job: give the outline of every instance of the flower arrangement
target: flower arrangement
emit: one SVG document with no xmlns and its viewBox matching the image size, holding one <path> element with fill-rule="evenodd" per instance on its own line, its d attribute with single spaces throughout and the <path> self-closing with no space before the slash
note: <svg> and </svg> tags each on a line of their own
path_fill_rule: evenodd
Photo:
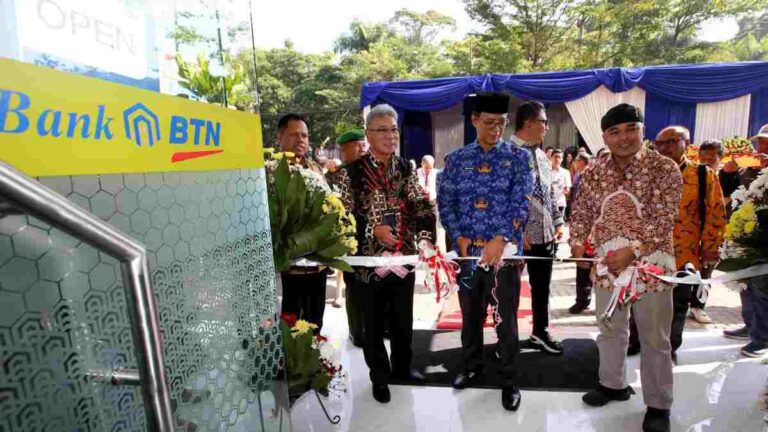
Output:
<svg viewBox="0 0 768 432">
<path fill-rule="evenodd" d="M 727 156 L 739 155 L 752 154 L 754 153 L 752 142 L 745 138 L 735 137 L 727 138 L 722 141 L 724 149 L 724 155 Z"/>
<path fill-rule="evenodd" d="M 725 271 L 738 270 L 754 265 L 759 260 L 768 258 L 768 168 L 761 170 L 758 176 L 750 185 L 748 189 L 741 186 L 731 195 L 732 200 L 731 204 L 735 210 L 731 216 L 725 230 L 725 241 L 721 249 L 721 256 L 722 260 L 718 268 Z"/>
<path fill-rule="evenodd" d="M 287 270 L 293 260 L 303 258 L 345 271 L 352 271 L 351 266 L 337 258 L 341 256 L 354 253 L 357 248 L 355 237 L 356 227 L 354 216 L 346 210 L 338 196 L 330 189 L 322 176 L 293 162 L 294 155 L 290 153 L 275 153 L 271 148 L 265 151 L 270 220 L 275 268 L 278 272 Z"/>
<path fill-rule="evenodd" d="M 293 314 L 282 313 L 280 323 L 280 329 L 286 357 L 285 370 L 288 386 L 289 399 L 294 400 L 309 390 L 314 390 L 319 393 L 327 396 L 331 391 L 344 392 L 346 373 L 341 365 L 337 364 L 329 358 L 328 352 L 329 348 L 327 339 L 322 336 L 313 334 L 313 330 L 317 328 L 315 324 L 299 319 Z"/>
</svg>

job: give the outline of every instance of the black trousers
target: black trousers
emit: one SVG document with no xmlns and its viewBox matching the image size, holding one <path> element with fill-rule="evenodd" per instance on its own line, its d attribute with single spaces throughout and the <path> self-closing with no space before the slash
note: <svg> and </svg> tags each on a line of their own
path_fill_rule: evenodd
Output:
<svg viewBox="0 0 768 432">
<path fill-rule="evenodd" d="M 581 268 L 577 266 L 576 269 L 576 303 L 585 305 L 589 305 L 591 301 L 591 296 L 593 285 L 590 275 L 591 271 L 591 268 Z"/>
<path fill-rule="evenodd" d="M 505 265 L 495 275 L 493 271 L 486 271 L 478 268 L 472 269 L 473 262 L 462 261 L 459 279 L 459 298 L 462 315 L 463 325 L 461 335 L 463 362 L 465 371 L 480 371 L 483 367 L 483 326 L 486 320 L 488 304 L 496 304 L 492 294 L 492 289 L 496 285 L 495 297 L 498 301 L 497 308 L 501 320 L 496 329 L 499 341 L 497 345 L 501 359 L 500 378 L 501 387 L 516 385 L 517 379 L 517 362 L 519 351 L 517 316 L 520 293 L 520 269 L 514 265 Z"/>
<path fill-rule="evenodd" d="M 285 272 L 281 273 L 281 277 L 283 289 L 282 312 L 291 313 L 295 314 L 300 318 L 315 324 L 319 327 L 314 331 L 318 335 L 323 326 L 323 318 L 325 307 L 325 298 L 327 279 L 327 274 L 323 271 L 315 272 L 296 274 Z"/>
<path fill-rule="evenodd" d="M 346 287 L 346 311 L 348 320 L 349 334 L 357 344 L 362 344 L 363 340 L 363 328 L 360 304 L 361 300 L 360 298 L 361 290 L 359 286 L 359 278 L 356 272 L 343 272 L 343 277 Z"/>
<path fill-rule="evenodd" d="M 673 288 L 673 316 L 670 335 L 671 351 L 674 354 L 682 344 L 682 337 L 689 308 L 689 303 L 691 299 L 692 290 L 695 298 L 695 293 L 699 286 L 679 284 Z M 639 338 L 637 329 L 633 316 L 630 320 L 630 332 L 629 345 L 640 346 Z"/>
<path fill-rule="evenodd" d="M 382 279 L 373 273 L 368 279 L 361 277 L 354 288 L 360 289 L 360 303 L 363 328 L 363 350 L 366 363 L 369 368 L 369 376 L 373 385 L 386 385 L 391 374 L 406 374 L 410 371 L 412 355 L 413 315 L 413 302 L 415 279 L 415 273 L 411 272 L 403 279 L 391 273 Z M 388 356 L 384 341 L 385 328 L 389 328 L 391 356 Z"/>
<path fill-rule="evenodd" d="M 531 287 L 531 296 L 533 320 L 533 325 L 532 334 L 539 336 L 547 331 L 549 319 L 549 306 L 550 288 L 553 265 L 552 260 L 529 260 L 526 263 L 528 269 L 529 279 Z M 554 257 L 554 242 L 543 244 L 533 244 L 530 249 L 524 249 L 525 255 L 539 257 Z"/>
</svg>

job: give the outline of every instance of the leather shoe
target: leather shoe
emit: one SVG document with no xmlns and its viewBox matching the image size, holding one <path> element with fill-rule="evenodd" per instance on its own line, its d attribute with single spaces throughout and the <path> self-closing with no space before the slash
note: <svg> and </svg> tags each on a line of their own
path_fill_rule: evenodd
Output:
<svg viewBox="0 0 768 432">
<path fill-rule="evenodd" d="M 642 427 L 644 432 L 670 432 L 670 410 L 659 409 L 648 407 L 644 418 Z"/>
<path fill-rule="evenodd" d="M 590 391 L 583 395 L 582 399 L 585 404 L 596 407 L 603 406 L 612 401 L 624 401 L 628 400 L 633 392 L 632 388 L 629 386 L 623 389 L 613 389 L 605 387 L 601 384 L 598 384 L 598 387 Z"/>
<path fill-rule="evenodd" d="M 390 389 L 389 391 L 388 385 L 373 385 L 372 392 L 374 399 L 380 403 L 386 403 L 390 402 L 391 398 Z"/>
<path fill-rule="evenodd" d="M 453 388 L 458 389 L 463 389 L 469 386 L 474 382 L 482 375 L 482 371 L 466 371 L 457 375 L 452 384 Z"/>
<path fill-rule="evenodd" d="M 506 387 L 502 388 L 502 405 L 506 410 L 513 411 L 517 411 L 520 405 L 521 401 L 521 394 L 519 390 L 515 385 L 511 387 Z"/>
<path fill-rule="evenodd" d="M 392 374 L 392 377 L 399 380 L 411 382 L 422 382 L 426 380 L 425 376 L 421 373 L 415 369 L 411 369 L 410 371 L 403 373 L 400 372 Z"/>
</svg>

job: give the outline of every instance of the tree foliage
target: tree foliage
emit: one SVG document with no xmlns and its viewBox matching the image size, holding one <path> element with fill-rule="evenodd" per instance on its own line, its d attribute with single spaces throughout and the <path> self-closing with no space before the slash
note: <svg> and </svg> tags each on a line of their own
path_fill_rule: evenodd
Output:
<svg viewBox="0 0 768 432">
<path fill-rule="evenodd" d="M 351 21 L 348 31 L 339 35 L 331 52 L 320 54 L 301 53 L 288 39 L 283 47 L 257 51 L 255 65 L 251 48 L 225 55 L 228 100 L 238 108 L 248 110 L 254 107 L 256 85 L 258 90 L 265 142 L 272 142 L 276 136 L 275 126 L 279 116 L 288 112 L 301 112 L 308 117 L 312 146 L 331 142 L 347 128 L 360 126 L 362 122 L 359 100 L 361 86 L 365 82 L 503 73 L 664 64 L 754 60 L 768 60 L 768 0 L 463 0 L 467 13 L 485 29 L 458 40 L 444 39 L 456 31 L 454 18 L 435 11 L 417 12 L 406 9 L 397 10 L 391 18 L 382 22 Z M 211 76 L 206 58 L 200 56 L 196 63 L 179 61 L 180 74 L 188 81 L 184 85 L 195 95 L 211 102 L 221 102 L 222 81 Z M 697 37 L 703 26 L 723 18 L 738 18 L 739 32 L 730 39 L 719 42 L 705 42 Z M 190 24 L 194 16 L 181 15 L 172 34 L 178 45 L 213 44 L 210 35 L 198 35 Z M 221 30 L 232 39 L 247 29 L 241 22 Z M 214 48 L 208 57 L 216 58 L 218 52 Z"/>
</svg>

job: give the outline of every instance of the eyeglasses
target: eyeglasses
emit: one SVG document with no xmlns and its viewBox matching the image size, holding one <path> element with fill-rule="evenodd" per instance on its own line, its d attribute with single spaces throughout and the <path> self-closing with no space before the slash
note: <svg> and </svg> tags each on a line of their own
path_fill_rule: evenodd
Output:
<svg viewBox="0 0 768 432">
<path fill-rule="evenodd" d="M 372 132 L 383 135 L 389 134 L 394 135 L 399 135 L 401 131 L 397 128 L 381 128 L 379 129 L 368 129 Z"/>
<path fill-rule="evenodd" d="M 657 140 L 654 142 L 654 146 L 657 147 L 662 147 L 676 144 L 679 140 L 679 138 L 669 138 L 671 139 L 663 140 Z"/>
<path fill-rule="evenodd" d="M 545 126 L 548 126 L 548 119 L 537 119 L 539 118 L 533 120 L 540 122 Z"/>
<path fill-rule="evenodd" d="M 484 127 L 489 128 L 505 128 L 508 122 L 507 118 L 502 120 L 484 120 L 481 122 Z"/>
</svg>

